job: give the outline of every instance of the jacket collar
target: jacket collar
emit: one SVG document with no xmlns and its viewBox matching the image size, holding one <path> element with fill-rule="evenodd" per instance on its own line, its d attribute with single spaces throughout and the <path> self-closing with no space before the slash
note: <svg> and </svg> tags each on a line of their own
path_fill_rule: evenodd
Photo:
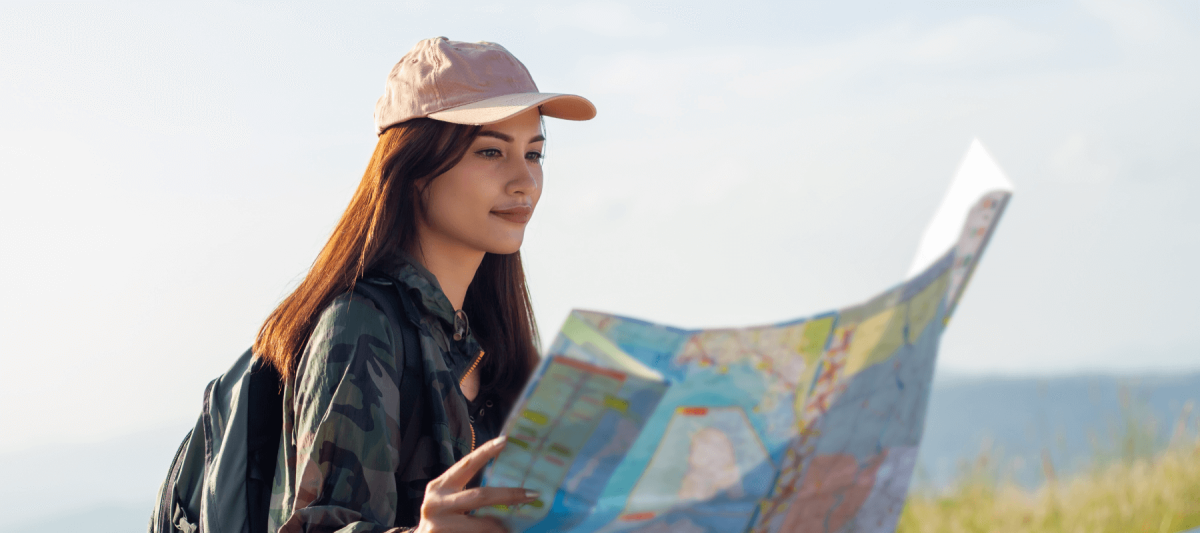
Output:
<svg viewBox="0 0 1200 533">
<path fill-rule="evenodd" d="M 446 354 L 449 358 L 447 362 L 453 370 L 456 379 L 461 379 L 463 374 L 468 371 L 473 361 L 480 356 L 482 349 L 465 320 L 457 317 L 455 311 L 434 275 L 412 256 L 404 252 L 398 252 L 397 260 L 388 272 L 407 289 L 409 295 L 417 295 L 413 300 L 420 312 L 437 319 L 448 343 Z M 460 327 L 466 334 L 459 339 L 454 339 L 454 333 Z"/>
<path fill-rule="evenodd" d="M 416 291 L 419 295 L 417 302 L 424 312 L 431 314 L 453 329 L 455 322 L 455 310 L 449 301 L 435 276 L 422 265 L 417 259 L 402 250 L 398 255 L 398 261 L 390 273 L 394 277 L 409 289 Z"/>
</svg>

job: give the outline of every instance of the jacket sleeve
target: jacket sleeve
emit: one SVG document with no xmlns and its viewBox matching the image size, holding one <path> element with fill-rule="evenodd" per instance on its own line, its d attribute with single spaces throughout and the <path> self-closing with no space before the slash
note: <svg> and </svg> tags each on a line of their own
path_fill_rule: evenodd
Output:
<svg viewBox="0 0 1200 533">
<path fill-rule="evenodd" d="M 321 315 L 298 364 L 293 399 L 295 451 L 295 486 L 292 513 L 278 530 L 282 533 L 371 533 L 400 530 L 391 528 L 397 512 L 396 476 L 401 430 L 398 426 L 399 396 L 397 363 L 394 350 L 398 339 L 385 314 L 367 299 L 357 295 L 345 295 L 336 299 Z"/>
</svg>

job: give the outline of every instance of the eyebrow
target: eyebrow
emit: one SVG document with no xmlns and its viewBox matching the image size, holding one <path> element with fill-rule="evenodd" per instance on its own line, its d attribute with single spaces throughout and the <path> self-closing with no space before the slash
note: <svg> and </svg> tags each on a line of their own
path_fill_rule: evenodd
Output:
<svg viewBox="0 0 1200 533">
<path fill-rule="evenodd" d="M 477 136 L 484 137 L 491 137 L 510 143 L 514 141 L 513 137 L 501 132 L 492 130 L 486 130 L 480 132 Z M 531 139 L 529 142 L 532 143 L 543 141 L 545 140 L 544 135 L 539 134 Z"/>
</svg>

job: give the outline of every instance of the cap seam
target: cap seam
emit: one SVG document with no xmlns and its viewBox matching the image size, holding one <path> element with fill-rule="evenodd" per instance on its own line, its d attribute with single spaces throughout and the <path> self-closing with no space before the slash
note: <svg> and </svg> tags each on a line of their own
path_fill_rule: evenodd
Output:
<svg viewBox="0 0 1200 533">
<path fill-rule="evenodd" d="M 510 57 L 518 64 L 528 77 L 530 81 L 533 85 L 536 92 L 541 92 L 537 86 L 535 81 L 531 73 L 525 65 L 518 59 L 510 53 Z"/>
<path fill-rule="evenodd" d="M 431 73 L 431 85 L 434 91 L 437 105 L 438 108 L 442 107 L 445 103 L 443 99 L 439 84 L 442 65 L 442 59 L 438 54 L 434 54 L 427 50 L 436 66 Z M 426 117 L 435 112 L 425 112 L 422 109 L 423 114 L 422 116 Z M 435 48 L 438 40 L 443 38 L 433 39 Z"/>
</svg>

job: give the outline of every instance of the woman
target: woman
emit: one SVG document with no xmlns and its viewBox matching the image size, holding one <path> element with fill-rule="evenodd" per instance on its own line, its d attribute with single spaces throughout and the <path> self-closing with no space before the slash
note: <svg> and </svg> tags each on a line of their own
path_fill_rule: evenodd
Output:
<svg viewBox="0 0 1200 533">
<path fill-rule="evenodd" d="M 497 523 L 467 514 L 485 505 L 518 505 L 536 500 L 537 494 L 519 489 L 467 488 L 482 466 L 502 450 L 502 439 L 492 439 L 536 362 L 536 330 L 519 254 L 525 227 L 542 193 L 542 115 L 584 121 L 596 115 L 592 104 L 579 96 L 539 93 L 525 67 L 498 44 L 453 42 L 441 37 L 419 42 L 393 69 L 374 112 L 379 140 L 357 192 L 305 279 L 265 321 L 253 349 L 283 376 L 283 432 L 271 501 L 270 531 L 394 532 L 393 526 L 411 526 L 420 532 L 503 530 Z M 405 314 L 419 329 L 425 395 L 411 419 L 420 424 L 412 461 L 402 465 L 397 452 L 401 435 L 413 435 L 400 425 L 401 411 L 417 407 L 400 404 L 398 370 L 405 365 L 400 335 L 373 301 L 354 292 L 353 286 L 373 271 L 395 279 L 414 304 Z"/>
</svg>

